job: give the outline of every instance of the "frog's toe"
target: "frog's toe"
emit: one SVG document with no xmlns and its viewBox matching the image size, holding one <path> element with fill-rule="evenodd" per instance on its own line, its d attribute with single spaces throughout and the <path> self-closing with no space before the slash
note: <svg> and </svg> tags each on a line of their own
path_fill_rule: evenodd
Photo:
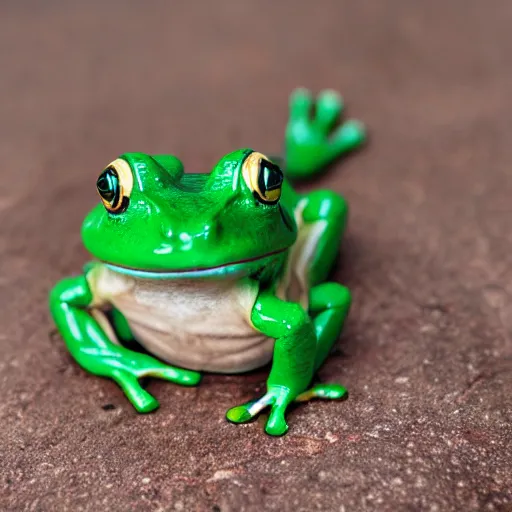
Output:
<svg viewBox="0 0 512 512">
<path fill-rule="evenodd" d="M 136 401 L 131 400 L 135 408 L 138 412 L 143 414 L 151 412 L 159 408 L 159 403 L 153 396 L 146 392 L 146 396 L 142 396 Z"/>
<path fill-rule="evenodd" d="M 296 121 L 303 120 L 309 118 L 313 104 L 313 98 L 311 93 L 308 89 L 304 88 L 298 88 L 294 90 L 290 96 L 289 105 L 290 115 L 289 113 L 290 120 Z"/>
<path fill-rule="evenodd" d="M 339 118 L 343 109 L 344 105 L 342 96 L 336 91 L 328 89 L 321 92 L 318 96 L 316 104 L 316 115 L 315 115 L 317 123 L 326 131 L 330 130 Z"/>
<path fill-rule="evenodd" d="M 201 373 L 189 370 L 182 369 L 169 367 L 162 372 L 162 377 L 175 383 L 185 386 L 196 386 L 200 381 L 202 376 Z"/>
<path fill-rule="evenodd" d="M 285 419 L 285 407 L 273 407 L 270 415 L 265 427 L 265 432 L 270 435 L 275 436 L 280 436 L 285 434 L 288 430 L 288 426 Z"/>
<path fill-rule="evenodd" d="M 226 413 L 226 419 L 231 422 L 239 424 L 240 423 L 245 423 L 250 421 L 254 416 L 250 414 L 249 408 L 245 405 L 240 405 L 229 409 Z"/>
<path fill-rule="evenodd" d="M 355 149 L 365 142 L 367 136 L 365 127 L 363 123 L 357 120 L 349 120 L 344 123 L 335 131 L 330 139 L 331 147 L 330 147 L 334 154 L 338 154 Z"/>
<path fill-rule="evenodd" d="M 138 373 L 138 377 L 152 377 L 164 379 L 182 386 L 195 386 L 201 381 L 201 373 L 195 371 L 169 366 L 159 362 L 153 362 L 153 366 L 142 368 Z"/>
<path fill-rule="evenodd" d="M 111 376 L 121 388 L 131 403 L 139 413 L 148 413 L 158 408 L 160 403 L 148 392 L 141 386 L 136 377 L 131 374 L 121 370 L 114 370 Z"/>
<path fill-rule="evenodd" d="M 250 421 L 253 419 L 272 402 L 272 395 L 267 394 L 257 400 L 252 400 L 244 404 L 229 409 L 226 414 L 226 419 L 233 423 L 245 423 Z"/>
<path fill-rule="evenodd" d="M 319 384 L 306 391 L 297 396 L 295 400 L 297 402 L 302 402 L 310 400 L 316 398 L 324 399 L 337 400 L 345 398 L 348 396 L 348 391 L 344 386 L 337 384 Z"/>
</svg>

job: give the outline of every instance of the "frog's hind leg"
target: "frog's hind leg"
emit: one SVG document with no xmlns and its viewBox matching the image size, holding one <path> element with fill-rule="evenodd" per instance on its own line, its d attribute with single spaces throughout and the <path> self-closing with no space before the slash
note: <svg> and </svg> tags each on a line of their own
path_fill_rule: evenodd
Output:
<svg viewBox="0 0 512 512">
<path fill-rule="evenodd" d="M 114 344 L 135 350 L 139 346 L 124 315 L 117 309 L 113 307 L 107 310 L 93 308 L 89 311 L 91 315 L 96 321 L 110 341 Z"/>
<path fill-rule="evenodd" d="M 298 239 L 291 250 L 286 274 L 278 287 L 278 295 L 284 300 L 299 301 L 307 311 L 309 300 L 309 292 L 312 287 L 325 281 L 328 276 L 337 257 L 342 236 L 346 225 L 348 213 L 348 206 L 344 198 L 332 191 L 326 190 L 319 190 L 301 197 L 297 201 L 294 212 L 299 231 Z"/>
<path fill-rule="evenodd" d="M 338 255 L 340 246 L 348 215 L 348 206 L 346 200 L 341 196 L 332 191 L 316 191 L 306 196 L 307 204 L 303 211 L 304 224 L 320 223 L 324 227 L 316 242 L 316 247 L 305 271 L 309 292 L 308 311 L 314 321 L 317 338 L 317 352 L 315 362 L 315 371 L 319 368 L 327 356 L 332 346 L 339 337 L 350 308 L 351 298 L 349 290 L 340 284 L 333 282 L 325 282 Z"/>
<path fill-rule="evenodd" d="M 123 314 L 116 308 L 112 308 L 109 314 L 109 319 L 115 332 L 115 334 L 118 340 L 123 343 L 128 343 L 133 342 L 135 338 L 127 321 Z"/>
<path fill-rule="evenodd" d="M 303 200 L 305 204 L 302 213 L 302 218 L 306 229 L 317 231 L 317 236 L 312 236 L 309 242 L 311 255 L 307 260 L 305 271 L 305 278 L 308 288 L 312 287 L 326 280 L 338 255 L 342 237 L 345 229 L 348 217 L 348 204 L 342 196 L 330 190 L 318 190 L 307 195 Z"/>
<path fill-rule="evenodd" d="M 315 373 L 326 358 L 341 332 L 351 304 L 351 295 L 347 288 L 335 282 L 328 282 L 313 287 L 310 294 L 309 314 L 312 316 L 317 340 L 314 367 Z M 316 398 L 325 399 L 340 399 L 346 397 L 347 391 L 345 387 L 335 383 L 322 383 L 313 386 L 296 397 L 295 402 L 301 402 Z"/>
<path fill-rule="evenodd" d="M 349 289 L 339 283 L 331 282 L 327 282 L 316 286 L 311 290 L 310 299 L 309 312 L 313 319 L 317 340 L 317 345 L 314 369 L 316 372 L 328 355 L 333 345 L 339 337 L 343 328 L 344 323 L 349 311 L 351 303 L 351 295 Z"/>
<path fill-rule="evenodd" d="M 350 290 L 338 283 L 326 281 L 338 253 L 348 214 L 348 207 L 344 198 L 331 191 L 315 191 L 304 198 L 305 204 L 302 211 L 305 232 L 309 233 L 305 244 L 296 260 L 295 272 L 303 273 L 297 276 L 307 290 L 307 308 L 314 325 L 317 340 L 314 367 L 315 373 L 323 363 L 340 335 L 351 304 Z M 319 384 L 298 396 L 296 400 L 301 401 L 317 398 L 337 399 L 346 395 L 345 388 L 337 384 Z"/>
</svg>

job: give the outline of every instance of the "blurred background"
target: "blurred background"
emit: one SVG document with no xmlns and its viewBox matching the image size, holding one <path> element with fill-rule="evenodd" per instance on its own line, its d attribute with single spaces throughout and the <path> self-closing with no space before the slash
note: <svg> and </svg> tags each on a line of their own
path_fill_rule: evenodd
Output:
<svg viewBox="0 0 512 512">
<path fill-rule="evenodd" d="M 406 1 L 172 1 L 3 1 L 0 6 L 0 416 L 2 431 L 0 442 L 0 509 L 5 510 L 289 510 L 508 510 L 512 503 L 511 422 L 512 347 L 511 165 L 512 4 L 506 0 Z M 289 92 L 297 86 L 338 89 L 346 99 L 347 116 L 364 120 L 370 132 L 370 144 L 306 188 L 329 187 L 345 195 L 351 207 L 350 226 L 335 279 L 348 285 L 354 294 L 354 308 L 339 347 L 321 371 L 322 379 L 342 381 L 352 394 L 346 403 L 310 403 L 289 414 L 290 434 L 279 440 L 266 438 L 260 423 L 238 428 L 224 422 L 224 410 L 262 389 L 266 372 L 236 377 L 206 377 L 200 389 L 185 389 L 152 380 L 148 385 L 162 406 L 153 416 L 137 416 L 113 383 L 87 375 L 71 360 L 47 313 L 47 292 L 60 277 L 79 272 L 87 257 L 80 240 L 80 223 L 96 200 L 95 179 L 104 166 L 122 152 L 172 153 L 182 158 L 188 171 L 207 172 L 224 153 L 246 146 L 272 154 L 282 147 Z"/>
</svg>

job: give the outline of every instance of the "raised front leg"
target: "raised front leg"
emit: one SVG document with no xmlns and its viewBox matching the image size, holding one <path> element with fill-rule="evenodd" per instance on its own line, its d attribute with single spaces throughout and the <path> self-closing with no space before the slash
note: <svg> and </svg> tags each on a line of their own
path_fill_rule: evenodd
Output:
<svg viewBox="0 0 512 512">
<path fill-rule="evenodd" d="M 168 380 L 181 385 L 190 386 L 197 385 L 201 377 L 199 373 L 167 365 L 145 354 L 138 353 L 112 343 L 99 324 L 89 312 L 88 308 L 92 301 L 92 295 L 85 276 L 65 279 L 57 284 L 50 294 L 50 309 L 55 322 L 71 354 L 82 367 L 93 374 L 113 379 L 122 389 L 137 411 L 143 413 L 150 412 L 159 406 L 159 402 L 140 385 L 138 378 L 149 376 Z"/>
<path fill-rule="evenodd" d="M 315 398 L 340 399 L 346 394 L 345 388 L 336 384 L 318 385 L 308 389 L 315 371 L 324 359 L 330 348 L 339 335 L 348 306 L 344 310 L 338 309 L 324 315 L 325 310 L 330 308 L 333 302 L 327 299 L 330 294 L 329 289 L 325 288 L 311 299 L 313 310 L 316 317 L 312 320 L 308 314 L 299 304 L 280 300 L 269 291 L 261 292 L 252 313 L 252 321 L 255 327 L 266 335 L 275 339 L 274 355 L 272 367 L 267 383 L 267 390 L 264 396 L 228 410 L 226 416 L 229 421 L 236 423 L 243 423 L 251 420 L 267 407 L 272 408 L 265 429 L 269 435 L 282 435 L 289 429 L 285 419 L 286 408 L 294 401 L 304 401 Z M 337 304 L 344 300 L 338 296 Z"/>
<path fill-rule="evenodd" d="M 343 110 L 343 99 L 336 91 L 326 90 L 320 93 L 315 102 L 310 92 L 301 88 L 293 92 L 290 98 L 290 112 L 285 134 L 285 167 L 287 176 L 294 178 L 307 178 L 316 174 L 334 160 L 343 154 L 360 146 L 366 138 L 365 128 L 361 122 L 354 120 L 349 120 L 335 128 Z"/>
</svg>

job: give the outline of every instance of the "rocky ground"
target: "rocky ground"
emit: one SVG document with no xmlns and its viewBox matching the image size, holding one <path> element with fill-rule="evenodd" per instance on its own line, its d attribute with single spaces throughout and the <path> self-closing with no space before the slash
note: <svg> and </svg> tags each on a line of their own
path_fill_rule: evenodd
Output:
<svg viewBox="0 0 512 512">
<path fill-rule="evenodd" d="M 512 244 L 511 103 L 512 6 L 508 0 L 495 0 L 491 6 L 475 0 L 388 1 L 178 2 L 7 2 L 0 7 L 0 425 L 0 509 L 20 511 L 100 510 L 183 511 L 499 511 L 512 510 Z M 247 145 L 270 153 L 281 148 L 289 92 L 296 86 L 339 89 L 347 99 L 348 115 L 365 120 L 372 134 L 368 147 L 333 168 L 316 183 L 301 188 L 329 187 L 345 195 L 351 206 L 350 226 L 334 278 L 353 290 L 354 306 L 341 342 L 320 373 L 322 379 L 343 382 L 351 392 L 347 402 L 308 402 L 289 413 L 290 434 L 277 440 L 263 434 L 263 420 L 237 427 L 223 420 L 226 409 L 263 391 L 267 370 L 243 376 L 206 376 L 200 388 L 186 389 L 160 381 L 148 381 L 148 389 L 162 402 L 159 411 L 146 416 L 137 415 L 114 383 L 85 374 L 70 358 L 47 313 L 47 291 L 60 277 L 77 272 L 88 258 L 80 243 L 80 220 L 97 199 L 94 183 L 103 166 L 124 151 L 178 154 L 190 170 L 207 171 L 223 153 Z"/>
</svg>

